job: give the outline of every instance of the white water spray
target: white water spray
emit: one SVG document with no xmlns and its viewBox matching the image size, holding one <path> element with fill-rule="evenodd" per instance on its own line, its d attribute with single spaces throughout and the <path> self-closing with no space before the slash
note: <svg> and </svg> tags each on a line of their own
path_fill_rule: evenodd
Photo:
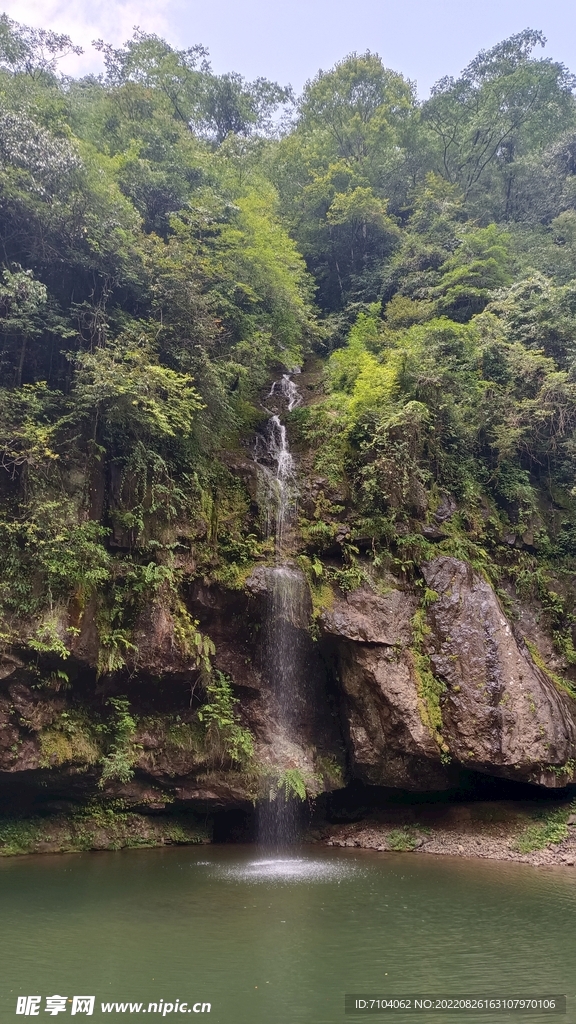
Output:
<svg viewBox="0 0 576 1024">
<path fill-rule="evenodd" d="M 266 530 L 268 537 L 274 538 L 275 543 L 276 563 L 280 566 L 286 559 L 287 533 L 295 517 L 297 496 L 294 460 L 289 450 L 286 427 L 277 414 L 272 414 L 267 422 L 265 432 L 257 437 L 255 451 L 255 458 L 260 468 L 265 489 L 262 503 L 266 511 Z M 285 402 L 289 412 L 302 402 L 302 398 L 297 387 L 288 374 L 284 374 L 281 380 L 273 384 L 268 397 L 279 397 Z"/>
<path fill-rule="evenodd" d="M 281 380 L 273 383 L 270 391 L 268 397 L 280 395 L 286 400 L 287 408 L 289 412 L 301 404 L 302 397 L 296 384 L 292 379 L 291 374 L 283 374 Z M 294 370 L 293 373 L 300 372 L 299 370 Z"/>
<path fill-rule="evenodd" d="M 294 459 L 289 450 L 286 427 L 277 414 L 272 414 L 267 423 L 265 432 L 257 438 L 255 457 L 261 469 L 265 492 L 263 498 L 268 536 L 275 540 L 275 565 L 267 570 L 267 601 L 264 652 L 265 670 L 279 736 L 279 746 L 298 745 L 299 719 L 302 715 L 303 655 L 303 640 L 306 621 L 306 585 L 301 572 L 291 564 L 290 555 L 297 504 L 297 490 Z M 259 839 L 262 843 L 279 847 L 287 845 L 296 838 L 298 810 L 295 799 L 287 799 L 273 790 L 269 801 L 263 801 L 260 807 Z M 274 397 L 283 401 L 289 412 L 302 403 L 302 397 L 290 374 L 285 374 L 273 384 L 268 397 Z M 286 766 L 296 767 L 289 761 Z"/>
</svg>

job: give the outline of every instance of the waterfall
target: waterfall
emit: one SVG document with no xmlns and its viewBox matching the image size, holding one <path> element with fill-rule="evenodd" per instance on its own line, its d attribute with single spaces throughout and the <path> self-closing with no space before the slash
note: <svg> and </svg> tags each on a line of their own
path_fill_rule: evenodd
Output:
<svg viewBox="0 0 576 1024">
<path fill-rule="evenodd" d="M 290 374 L 283 374 L 281 380 L 273 383 L 270 391 L 268 397 L 271 397 L 280 394 L 286 401 L 288 411 L 291 411 L 296 407 L 301 404 L 302 397 L 297 386 L 293 380 Z M 297 373 L 301 371 L 293 369 L 292 373 Z"/>
<path fill-rule="evenodd" d="M 277 415 L 273 415 L 268 422 L 266 433 L 266 451 L 270 465 L 264 466 L 268 487 L 268 493 L 266 502 L 267 532 L 269 536 L 273 536 L 275 541 L 276 561 L 281 562 L 284 555 L 285 531 L 292 521 L 296 502 L 296 492 L 294 468 L 294 461 L 288 447 L 286 429 Z"/>
<path fill-rule="evenodd" d="M 264 670 L 270 694 L 271 711 L 277 730 L 275 741 L 276 769 L 280 769 L 280 776 L 271 776 L 269 799 L 261 802 L 259 810 L 259 841 L 266 846 L 282 847 L 296 840 L 298 817 L 298 801 L 278 787 L 284 772 L 298 770 L 298 742 L 299 724 L 304 712 L 302 691 L 304 671 L 303 637 L 307 622 L 307 588 L 302 574 L 290 560 L 297 507 L 297 488 L 294 459 L 289 449 L 286 428 L 276 413 L 269 417 L 264 433 L 257 438 L 255 457 L 262 474 L 267 534 L 274 542 L 274 565 L 266 570 L 267 593 L 264 638 Z M 273 384 L 268 397 L 277 398 L 290 412 L 301 403 L 302 397 L 290 373 Z"/>
</svg>

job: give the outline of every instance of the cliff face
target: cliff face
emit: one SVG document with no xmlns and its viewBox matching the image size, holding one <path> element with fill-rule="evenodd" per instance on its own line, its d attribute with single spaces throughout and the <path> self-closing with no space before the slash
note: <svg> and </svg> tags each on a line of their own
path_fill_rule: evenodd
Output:
<svg viewBox="0 0 576 1024">
<path fill-rule="evenodd" d="M 72 643 L 64 680 L 47 665 L 30 664 L 15 654 L 4 654 L 0 684 L 0 797 L 4 811 L 58 809 L 63 802 L 85 801 L 94 797 L 114 799 L 129 807 L 158 811 L 167 805 L 209 811 L 251 804 L 271 785 L 275 792 L 287 772 L 297 772 L 310 796 L 344 784 L 346 755 L 341 734 L 338 703 L 322 646 L 309 637 L 309 601 L 303 605 L 301 621 L 288 623 L 288 643 L 298 660 L 298 674 L 303 683 L 294 694 L 295 712 L 291 735 L 281 726 L 267 656 L 266 617 L 270 594 L 266 569 L 254 571 L 242 592 L 200 583 L 190 587 L 187 611 L 216 648 L 212 668 L 233 681 L 233 699 L 220 716 L 233 715 L 240 729 L 251 734 L 254 750 L 249 761 L 235 762 L 222 729 L 210 727 L 197 713 L 206 701 L 206 680 L 194 657 L 185 657 L 175 642 L 173 617 L 161 598 L 145 609 L 134 635 L 135 654 L 124 670 L 97 676 L 98 645 L 89 609 Z M 303 574 L 299 574 L 304 595 L 308 594 Z"/>
<path fill-rule="evenodd" d="M 214 666 L 232 679 L 240 723 L 254 734 L 256 771 L 234 763 L 216 736 L 198 722 L 198 693 L 203 684 L 197 668 L 174 647 L 172 618 L 160 600 L 147 609 L 139 628 L 138 660 L 126 670 L 96 679 L 96 650 L 88 640 L 94 628 L 87 610 L 82 632 L 75 639 L 65 682 L 14 654 L 4 654 L 0 687 L 0 789 L 4 810 L 57 809 L 98 796 L 122 801 L 123 805 L 157 812 L 169 805 L 208 812 L 247 805 L 261 794 L 262 780 L 277 779 L 297 770 L 311 795 L 357 778 L 376 785 L 423 791 L 451 787 L 463 768 L 548 787 L 564 786 L 576 777 L 576 702 L 554 671 L 542 667 L 552 656 L 533 618 L 517 609 L 515 624 L 507 618 L 491 586 L 465 563 L 442 555 L 422 566 L 430 597 L 423 613 L 417 593 L 399 582 L 380 594 L 365 584 L 347 593 L 334 588 L 317 615 L 319 632 L 313 640 L 308 629 L 312 608 L 304 606 L 301 620 L 290 623 L 290 640 L 304 685 L 294 697 L 297 742 L 281 730 L 267 665 L 265 625 L 269 586 L 266 568 L 251 573 L 242 591 L 198 583 L 189 589 L 187 608 L 216 646 Z"/>
<path fill-rule="evenodd" d="M 540 667 L 534 637 L 527 642 L 506 617 L 491 586 L 462 561 L 441 556 L 423 566 L 424 579 L 434 594 L 419 639 L 414 636 L 415 595 L 394 589 L 382 597 L 365 588 L 335 600 L 334 606 L 322 616 L 323 629 L 333 640 L 348 733 L 352 772 L 369 783 L 413 789 L 437 789 L 451 784 L 458 765 L 505 778 L 552 786 L 563 786 L 574 779 L 576 744 L 576 702 L 559 679 Z M 431 695 L 429 689 L 432 681 L 437 683 Z M 435 708 L 426 707 L 435 698 Z"/>
<path fill-rule="evenodd" d="M 442 554 L 422 560 L 414 573 L 376 572 L 349 520 L 355 513 L 344 486 L 339 494 L 312 470 L 306 450 L 299 451 L 301 523 L 292 525 L 283 569 L 273 568 L 262 522 L 266 512 L 261 472 L 252 459 L 237 452 L 227 460 L 227 469 L 241 492 L 245 518 L 237 538 L 260 536 L 258 553 L 240 564 L 233 578 L 222 574 L 222 561 L 202 572 L 197 564 L 194 546 L 211 544 L 209 518 L 178 528 L 194 539 L 173 556 L 182 580 L 177 600 L 167 583 L 159 585 L 152 596 L 138 604 L 119 664 L 103 661 L 102 595 L 96 594 L 83 606 L 71 602 L 53 610 L 50 629 L 68 657 L 32 650 L 24 644 L 5 649 L 0 665 L 0 800 L 3 813 L 70 810 L 94 801 L 157 814 L 165 810 L 191 809 L 208 816 L 221 809 L 245 808 L 282 790 L 311 797 L 358 780 L 371 785 L 423 792 L 454 788 L 465 770 L 555 789 L 576 780 L 576 701 L 537 604 L 522 604 L 513 591 L 498 596 L 486 579 L 462 560 Z M 434 527 L 414 521 L 432 553 L 446 535 L 439 526 L 455 514 L 455 501 L 446 495 L 433 516 Z M 289 576 L 291 601 L 277 603 L 275 572 Z M 319 378 L 314 372 L 299 379 L 306 402 L 313 401 Z M 284 662 L 282 698 L 276 685 L 279 644 Z M 111 541 L 128 552 L 128 539 L 114 534 Z M 353 561 L 346 554 L 352 531 L 356 547 Z M 314 553 L 321 526 L 321 559 Z M 221 680 L 218 692 L 209 690 L 213 678 Z"/>
</svg>

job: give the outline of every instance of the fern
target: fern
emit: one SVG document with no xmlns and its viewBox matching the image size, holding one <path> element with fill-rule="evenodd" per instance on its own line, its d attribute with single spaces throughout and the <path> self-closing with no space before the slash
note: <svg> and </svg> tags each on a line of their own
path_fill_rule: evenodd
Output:
<svg viewBox="0 0 576 1024">
<path fill-rule="evenodd" d="M 216 670 L 206 685 L 207 700 L 198 711 L 198 720 L 203 723 L 208 731 L 213 730 L 221 740 L 225 750 L 231 761 L 240 764 L 248 765 L 254 757 L 254 743 L 252 733 L 240 724 L 235 708 L 239 700 L 234 697 L 230 680 L 221 672 Z"/>
<path fill-rule="evenodd" d="M 307 798 L 306 780 L 302 772 L 298 769 L 288 769 L 281 773 L 277 781 L 277 791 L 283 791 L 285 799 L 296 798 L 303 801 Z"/>
</svg>

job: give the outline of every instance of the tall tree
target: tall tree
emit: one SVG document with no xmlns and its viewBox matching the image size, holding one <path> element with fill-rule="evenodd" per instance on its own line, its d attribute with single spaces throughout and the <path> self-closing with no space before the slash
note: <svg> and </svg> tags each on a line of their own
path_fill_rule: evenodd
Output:
<svg viewBox="0 0 576 1024">
<path fill-rule="evenodd" d="M 534 47 L 546 45 L 542 32 L 527 29 L 486 51 L 482 51 L 464 70 L 458 80 L 448 77 L 440 80 L 433 89 L 431 98 L 423 106 L 423 119 L 436 140 L 438 169 L 451 183 L 458 184 L 466 198 L 495 176 L 494 185 L 504 194 L 499 198 L 506 218 L 513 180 L 515 163 L 530 151 L 541 149 L 573 122 L 575 113 L 573 91 L 576 80 L 561 63 L 531 57 Z"/>
</svg>

